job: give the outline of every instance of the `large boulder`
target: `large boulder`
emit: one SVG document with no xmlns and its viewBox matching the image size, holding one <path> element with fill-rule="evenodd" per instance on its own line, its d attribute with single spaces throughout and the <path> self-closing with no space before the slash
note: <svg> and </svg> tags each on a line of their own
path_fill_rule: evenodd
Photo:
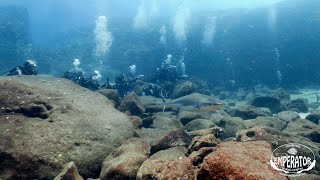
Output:
<svg viewBox="0 0 320 180">
<path fill-rule="evenodd" d="M 137 180 L 161 179 L 195 179 L 195 172 L 196 168 L 193 165 L 193 159 L 185 156 L 186 148 L 184 147 L 174 147 L 166 150 L 160 151 L 153 155 L 147 160 L 142 164 L 137 174 Z"/>
<path fill-rule="evenodd" d="M 0 77 L 0 84 L 0 160 L 0 177 L 8 177 L 4 179 L 52 179 L 63 169 L 63 165 L 72 161 L 76 163 L 80 174 L 85 178 L 98 176 L 100 167 L 105 157 L 129 138 L 133 137 L 133 127 L 125 114 L 120 112 L 115 109 L 110 101 L 101 94 L 92 92 L 73 83 L 67 80 L 44 76 L 18 76 L 16 77 Z"/>
<path fill-rule="evenodd" d="M 190 81 L 185 81 L 181 83 L 180 83 L 176 86 L 175 87 L 173 91 L 172 97 L 175 98 L 177 98 L 188 95 L 192 93 L 197 92 L 198 88 L 199 89 L 198 85 Z"/>
<path fill-rule="evenodd" d="M 185 125 L 192 121 L 192 120 L 199 119 L 208 119 L 210 118 L 210 114 L 206 112 L 200 112 L 184 111 L 180 111 L 178 115 L 180 122 L 184 125 Z"/>
<path fill-rule="evenodd" d="M 190 136 L 184 131 L 180 129 L 176 129 L 171 131 L 162 137 L 161 139 L 155 140 L 151 143 L 151 154 L 153 154 L 161 150 L 164 150 L 172 147 L 179 146 L 188 146 L 191 142 L 192 140 Z"/>
<path fill-rule="evenodd" d="M 261 108 L 250 106 L 242 105 L 237 107 L 236 107 L 229 110 L 228 112 L 231 116 L 235 117 L 239 117 L 245 120 L 249 119 L 253 119 L 259 116 L 269 116 L 271 115 L 271 111 L 267 108 Z"/>
<path fill-rule="evenodd" d="M 195 120 L 194 120 L 185 125 L 185 129 L 188 131 L 194 131 L 204 129 L 206 129 L 217 126 L 212 122 L 212 121 L 204 119 L 197 119 Z"/>
<path fill-rule="evenodd" d="M 149 143 L 145 140 L 137 138 L 133 138 L 128 140 L 121 146 L 114 151 L 104 160 L 101 173 L 99 179 L 104 180 L 112 179 L 114 180 L 119 179 L 117 180 L 128 179 L 136 179 L 136 175 L 140 167 L 144 161 L 148 159 L 149 155 L 150 147 Z"/>
<path fill-rule="evenodd" d="M 298 113 L 297 112 L 289 111 L 283 111 L 278 113 L 273 117 L 275 117 L 288 123 L 289 122 L 293 120 L 299 119 L 300 117 Z"/>
<path fill-rule="evenodd" d="M 245 124 L 247 128 L 251 128 L 256 126 L 259 127 L 268 126 L 266 127 L 271 127 L 279 131 L 284 130 L 282 129 L 286 128 L 287 122 L 284 121 L 274 117 L 257 117 L 256 119 L 248 120 L 244 121 Z"/>
<path fill-rule="evenodd" d="M 242 142 L 263 140 L 268 142 L 271 146 L 273 150 L 284 144 L 293 143 L 302 144 L 310 148 L 314 153 L 317 162 L 320 161 L 320 143 L 311 140 L 306 137 L 301 136 L 301 133 L 307 129 L 301 129 L 299 133 L 299 130 L 301 127 L 294 128 L 298 124 L 294 124 L 289 126 L 288 125 L 289 129 L 288 130 L 292 129 L 292 132 L 289 132 L 286 130 L 282 132 L 278 131 L 277 130 L 270 127 L 254 127 L 250 129 L 242 130 L 237 133 L 237 136 L 236 140 Z M 314 173 L 320 175 L 320 167 L 316 165 L 316 168 L 309 173 Z M 301 122 L 302 126 L 305 122 L 309 122 L 306 120 Z M 309 124 L 313 124 L 310 121 Z M 308 124 L 307 127 L 309 126 Z M 308 131 L 311 132 L 313 131 Z"/>
<path fill-rule="evenodd" d="M 310 114 L 306 116 L 306 119 L 316 124 L 320 124 L 320 110 L 317 110 L 310 113 Z"/>
<path fill-rule="evenodd" d="M 265 107 L 270 109 L 272 113 L 276 113 L 281 111 L 282 109 L 281 104 L 281 100 L 278 98 L 271 96 L 258 96 L 254 98 L 253 98 L 250 103 L 252 106 L 259 107 Z"/>
<path fill-rule="evenodd" d="M 281 175 L 273 169 L 268 163 L 270 160 L 270 156 L 272 153 L 270 145 L 264 141 L 238 142 L 231 142 L 233 141 L 219 144 L 216 150 L 204 158 L 204 161 L 198 174 L 197 179 L 263 179 L 272 179 L 276 180 L 287 179 L 286 177 Z"/>
<path fill-rule="evenodd" d="M 305 137 L 316 143 L 320 143 L 320 127 L 317 125 L 305 119 L 297 119 L 297 120 L 290 122 L 284 130 L 284 132 L 286 132 L 297 135 Z"/>
<path fill-rule="evenodd" d="M 116 90 L 112 89 L 102 89 L 95 91 L 105 96 L 111 101 L 112 101 L 115 107 L 117 108 L 120 104 L 120 96 Z"/>
<path fill-rule="evenodd" d="M 155 114 L 155 119 L 153 120 L 153 124 L 150 126 L 153 128 L 160 128 L 166 130 L 181 129 L 183 128 L 183 126 L 179 120 L 177 119 L 176 115 L 175 115 L 170 112 L 160 112 Z"/>
<path fill-rule="evenodd" d="M 145 108 L 141 101 L 140 100 L 137 94 L 133 92 L 132 92 L 123 98 L 118 109 L 123 112 L 124 112 L 129 115 L 137 115 L 137 116 L 141 115 L 145 112 Z"/>
<path fill-rule="evenodd" d="M 219 118 L 220 119 L 213 118 L 212 121 L 218 126 L 224 129 L 224 133 L 221 136 L 222 139 L 226 139 L 231 137 L 235 137 L 237 132 L 238 131 L 246 128 L 245 123 L 241 118 L 237 117 L 222 117 L 221 119 Z"/>
<path fill-rule="evenodd" d="M 288 104 L 288 108 L 289 110 L 298 112 L 307 113 L 309 109 L 308 108 L 308 100 L 304 98 L 299 98 L 297 99 L 291 100 Z"/>
</svg>

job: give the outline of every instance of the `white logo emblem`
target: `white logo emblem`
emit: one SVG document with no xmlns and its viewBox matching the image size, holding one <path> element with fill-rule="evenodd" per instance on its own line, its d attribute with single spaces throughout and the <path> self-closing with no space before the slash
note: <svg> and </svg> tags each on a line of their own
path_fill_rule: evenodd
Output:
<svg viewBox="0 0 320 180">
<path fill-rule="evenodd" d="M 280 146 L 273 151 L 270 162 L 272 167 L 273 168 L 283 174 L 288 176 L 293 175 L 299 175 L 303 174 L 303 172 L 309 171 L 315 167 L 316 163 L 315 156 L 312 150 L 308 147 L 300 144 L 291 143 L 289 144 L 285 144 L 281 146 Z"/>
</svg>

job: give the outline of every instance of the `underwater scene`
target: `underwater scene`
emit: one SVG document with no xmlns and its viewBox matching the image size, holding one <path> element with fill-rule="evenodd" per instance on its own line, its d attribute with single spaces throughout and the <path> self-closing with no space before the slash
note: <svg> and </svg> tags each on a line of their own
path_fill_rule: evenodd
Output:
<svg viewBox="0 0 320 180">
<path fill-rule="evenodd" d="M 217 179 L 246 180 L 320 180 L 320 0 L 107 0 L 0 0 L 0 180 L 188 180 L 213 180 Z"/>
</svg>

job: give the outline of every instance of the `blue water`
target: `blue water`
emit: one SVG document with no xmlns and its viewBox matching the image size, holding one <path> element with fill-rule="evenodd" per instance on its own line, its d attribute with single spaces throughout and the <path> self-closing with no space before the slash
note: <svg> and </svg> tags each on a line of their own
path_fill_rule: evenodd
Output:
<svg viewBox="0 0 320 180">
<path fill-rule="evenodd" d="M 79 67 L 87 72 L 99 71 L 104 79 L 108 77 L 112 79 L 118 74 L 123 72 L 128 73 L 130 65 L 136 65 L 136 74 L 142 74 L 148 77 L 158 68 L 170 53 L 173 58 L 173 63 L 178 63 L 182 58 L 185 65 L 185 73 L 189 76 L 196 76 L 217 86 L 234 87 L 249 87 L 260 83 L 275 87 L 279 86 L 290 87 L 320 84 L 319 62 L 320 48 L 320 6 L 317 0 L 285 0 L 256 2 L 252 0 L 242 1 L 230 0 L 221 2 L 205 0 L 198 2 L 189 0 L 185 1 L 162 1 L 158 0 L 148 1 L 132 1 L 124 0 L 94 1 L 84 0 L 80 2 L 75 0 L 66 1 L 60 0 L 29 0 L 22 2 L 1 0 L 0 5 L 0 39 L 0 73 L 22 64 L 26 59 L 33 59 L 37 62 L 39 73 L 50 74 L 60 77 L 66 71 L 73 68 L 74 59 L 79 59 L 81 63 Z M 99 16 L 104 16 L 106 20 L 106 29 L 102 28 L 103 34 L 95 32 Z M 105 38 L 103 32 L 110 33 L 111 39 L 99 43 L 97 39 Z M 99 46 L 107 50 L 97 55 Z M 160 32 L 161 27 L 165 28 Z"/>
</svg>

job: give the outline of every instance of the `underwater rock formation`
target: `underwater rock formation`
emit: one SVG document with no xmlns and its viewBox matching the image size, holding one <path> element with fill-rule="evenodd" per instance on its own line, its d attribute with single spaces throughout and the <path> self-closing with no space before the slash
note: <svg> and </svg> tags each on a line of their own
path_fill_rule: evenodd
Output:
<svg viewBox="0 0 320 180">
<path fill-rule="evenodd" d="M 151 154 L 153 154 L 161 150 L 163 150 L 167 149 L 171 147 L 180 146 L 188 146 L 191 142 L 191 138 L 187 133 L 180 129 L 176 129 L 176 130 L 171 131 L 168 133 L 161 139 L 152 143 L 151 148 Z"/>
<path fill-rule="evenodd" d="M 126 113 L 126 114 L 131 115 L 142 115 L 145 111 L 145 109 L 139 98 L 136 93 L 132 92 L 123 98 L 119 107 L 119 110 Z"/>
<path fill-rule="evenodd" d="M 115 150 L 108 156 L 106 158 L 103 163 L 101 173 L 99 179 L 103 180 L 116 179 L 120 180 L 125 179 L 136 179 L 136 175 L 140 167 L 144 161 L 148 159 L 150 150 L 150 144 L 145 140 L 137 138 L 133 138 L 128 140 L 121 146 Z"/>
<path fill-rule="evenodd" d="M 245 120 L 249 119 L 253 119 L 258 117 L 259 116 L 270 116 L 271 114 L 270 110 L 267 108 L 260 108 L 249 106 L 247 106 L 243 105 L 245 106 L 239 106 L 229 110 L 228 113 L 232 116 L 239 117 Z"/>
<path fill-rule="evenodd" d="M 304 98 L 300 98 L 292 100 L 288 103 L 288 109 L 294 111 L 298 112 L 307 113 L 308 111 L 308 100 Z"/>
<path fill-rule="evenodd" d="M 270 109 L 272 113 L 277 113 L 281 111 L 282 110 L 281 105 L 281 100 L 277 98 L 270 96 L 259 96 L 252 99 L 251 105 L 257 107 L 265 107 Z"/>
<path fill-rule="evenodd" d="M 174 147 L 169 149 L 160 151 L 152 156 L 147 160 L 143 163 L 138 172 L 137 176 L 137 180 L 150 179 L 195 179 L 195 167 L 193 166 L 193 162 L 192 158 L 186 157 L 185 154 L 186 148 L 182 147 Z"/>
<path fill-rule="evenodd" d="M 204 179 L 208 180 L 211 179 L 265 179 L 265 178 L 277 180 L 283 180 L 287 179 L 286 177 L 281 175 L 270 167 L 268 163 L 270 159 L 270 154 L 272 153 L 270 145 L 264 141 L 253 141 L 251 142 L 227 142 L 219 144 L 216 151 L 213 152 L 204 158 L 204 162 L 201 167 L 197 179 L 201 180 Z"/>
<path fill-rule="evenodd" d="M 197 120 L 192 120 L 192 121 L 185 125 L 185 129 L 188 131 L 194 131 L 203 129 L 207 129 L 215 126 L 215 124 L 209 120 L 203 119 L 195 119 Z"/>
<path fill-rule="evenodd" d="M 80 174 L 85 178 L 98 176 L 100 167 L 104 158 L 123 143 L 127 139 L 133 137 L 133 128 L 126 115 L 114 109 L 112 103 L 102 95 L 90 91 L 79 86 L 68 80 L 55 78 L 46 76 L 11 76 L 11 77 L 0 77 L 0 159 L 0 177 L 7 179 L 39 179 L 43 178 L 52 179 L 60 172 L 65 163 L 73 161 L 76 163 Z"/>
<path fill-rule="evenodd" d="M 222 139 L 230 138 L 235 136 L 237 132 L 238 131 L 246 128 L 245 125 L 245 121 L 238 117 L 223 117 L 219 118 L 211 119 L 216 125 L 224 129 L 224 133 L 221 136 Z"/>
<path fill-rule="evenodd" d="M 188 95 L 192 93 L 197 92 L 199 89 L 199 87 L 194 83 L 190 81 L 184 81 L 176 85 L 173 91 L 173 95 L 172 93 L 173 98 L 177 98 Z"/>
<path fill-rule="evenodd" d="M 309 114 L 306 118 L 308 120 L 316 124 L 320 125 L 320 111 L 318 110 L 316 111 L 314 111 Z"/>
<path fill-rule="evenodd" d="M 102 89 L 95 91 L 105 96 L 111 101 L 113 102 L 115 107 L 117 108 L 120 104 L 120 97 L 117 91 L 113 89 Z"/>
</svg>

